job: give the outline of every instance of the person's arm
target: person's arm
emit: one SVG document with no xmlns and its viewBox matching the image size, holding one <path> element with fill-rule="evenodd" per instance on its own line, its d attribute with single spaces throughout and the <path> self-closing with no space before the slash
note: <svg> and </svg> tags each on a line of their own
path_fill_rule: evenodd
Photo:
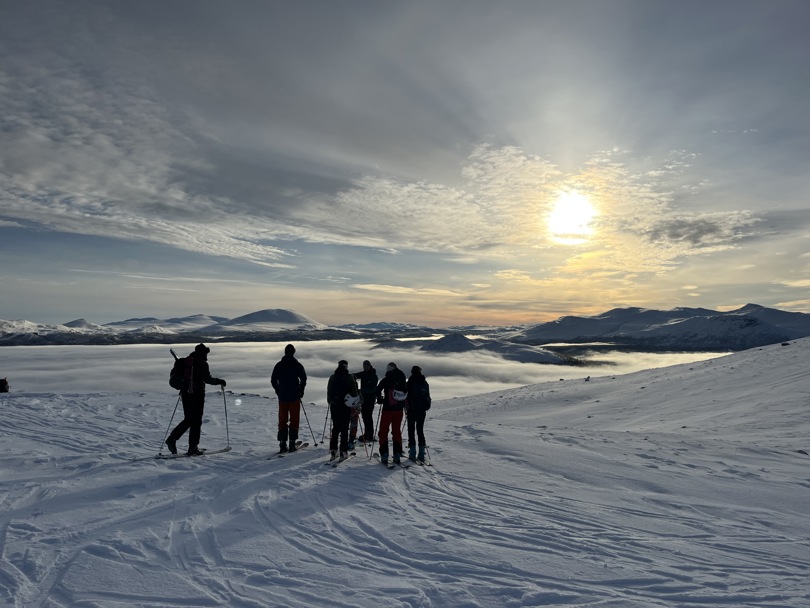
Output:
<svg viewBox="0 0 810 608">
<path fill-rule="evenodd" d="M 307 382 L 307 376 L 303 365 L 299 363 L 299 397 L 303 398 Z"/>
</svg>

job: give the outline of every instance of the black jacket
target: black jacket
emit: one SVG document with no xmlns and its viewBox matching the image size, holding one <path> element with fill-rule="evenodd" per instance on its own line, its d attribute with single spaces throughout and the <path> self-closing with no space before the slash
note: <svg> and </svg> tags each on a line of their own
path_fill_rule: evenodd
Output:
<svg viewBox="0 0 810 608">
<path fill-rule="evenodd" d="M 355 379 L 360 380 L 360 391 L 364 394 L 375 394 L 378 382 L 378 376 L 376 371 L 372 366 L 369 370 L 365 370 L 358 372 L 352 374 Z"/>
<path fill-rule="evenodd" d="M 211 376 L 209 366 L 207 362 L 207 356 L 194 351 L 186 357 L 187 365 L 191 364 L 189 387 L 186 392 L 190 393 L 205 394 L 205 384 L 220 385 L 222 381 Z"/>
<path fill-rule="evenodd" d="M 405 374 L 400 369 L 396 368 L 387 372 L 385 376 L 379 383 L 377 387 L 377 402 L 383 405 L 382 411 L 402 411 L 406 402 L 398 402 L 393 399 L 391 394 L 395 388 L 399 387 L 403 391 L 407 390 L 407 384 Z"/>
<path fill-rule="evenodd" d="M 303 397 L 307 381 L 306 373 L 302 364 L 292 355 L 284 355 L 284 357 L 275 365 L 271 375 L 271 384 L 278 397 L 279 401 L 292 402 L 298 401 Z"/>
<path fill-rule="evenodd" d="M 327 400 L 330 405 L 345 405 L 345 398 L 348 393 L 356 398 L 358 394 L 355 378 L 344 368 L 340 368 L 328 379 L 327 394 Z"/>
<path fill-rule="evenodd" d="M 420 374 L 418 375 L 412 374 L 407 382 L 408 392 L 408 410 L 415 413 L 428 411 L 431 406 L 431 400 L 429 386 L 424 375 Z"/>
</svg>

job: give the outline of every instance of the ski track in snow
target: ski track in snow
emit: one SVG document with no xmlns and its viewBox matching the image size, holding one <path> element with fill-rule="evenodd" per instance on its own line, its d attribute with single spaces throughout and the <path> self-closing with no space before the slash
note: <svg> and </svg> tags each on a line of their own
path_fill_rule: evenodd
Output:
<svg viewBox="0 0 810 608">
<path fill-rule="evenodd" d="M 426 424 L 433 467 L 386 470 L 358 447 L 357 456 L 334 469 L 323 465 L 329 450 L 313 445 L 282 459 L 265 460 L 275 449 L 273 422 L 276 405 L 257 395 L 241 395 L 242 406 L 229 408 L 231 453 L 188 459 L 130 461 L 133 456 L 156 453 L 175 403 L 162 394 L 10 394 L 1 398 L 5 444 L 0 450 L 0 604 L 18 607 L 196 606 L 475 607 L 570 606 L 581 607 L 810 606 L 810 538 L 806 507 L 810 492 L 809 458 L 782 444 L 786 433 L 750 442 L 720 426 L 698 431 L 696 421 L 715 418 L 714 408 L 682 411 L 699 393 L 716 395 L 719 411 L 726 411 L 742 378 L 762 385 L 770 372 L 739 369 L 739 379 L 717 388 L 719 378 L 742 364 L 716 360 L 583 383 L 546 384 L 435 404 Z M 767 385 L 755 398 L 771 418 L 781 412 L 801 421 L 794 432 L 806 440 L 808 383 L 802 371 L 784 370 L 778 378 L 779 397 L 766 401 Z M 208 393 L 202 443 L 213 449 L 226 442 L 221 392 Z M 764 427 L 755 402 L 735 412 L 734 425 Z M 317 434 L 325 409 L 309 405 L 309 417 Z M 656 400 L 666 405 L 653 411 L 646 400 L 657 383 Z M 537 414 L 538 404 L 552 402 L 560 409 Z M 302 439 L 313 441 L 303 417 Z"/>
</svg>

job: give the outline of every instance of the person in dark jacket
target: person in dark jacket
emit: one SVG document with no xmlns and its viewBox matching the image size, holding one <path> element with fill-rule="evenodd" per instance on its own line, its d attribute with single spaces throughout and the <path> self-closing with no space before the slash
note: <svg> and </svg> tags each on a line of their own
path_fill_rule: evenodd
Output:
<svg viewBox="0 0 810 608">
<path fill-rule="evenodd" d="M 192 456 L 202 455 L 203 451 L 198 448 L 201 434 L 201 428 L 204 410 L 205 394 L 205 384 L 226 386 L 226 381 L 211 376 L 207 358 L 210 349 L 202 343 L 196 346 L 193 352 L 186 357 L 186 370 L 184 376 L 188 379 L 181 393 L 181 397 L 183 406 L 184 418 L 172 431 L 166 441 L 167 446 L 172 454 L 177 454 L 176 443 L 188 429 L 189 432 L 187 455 Z"/>
<path fill-rule="evenodd" d="M 294 356 L 296 349 L 291 343 L 285 347 L 285 353 L 282 359 L 275 365 L 271 375 L 271 384 L 277 395 L 279 404 L 278 415 L 278 430 L 277 437 L 280 447 L 280 453 L 296 450 L 296 442 L 298 438 L 300 417 L 301 401 L 304 395 L 307 380 L 307 376 L 303 366 Z M 287 443 L 289 439 L 289 448 Z"/>
<path fill-rule="evenodd" d="M 424 432 L 424 423 L 427 411 L 431 408 L 431 401 L 429 385 L 419 366 L 413 366 L 407 384 L 408 401 L 407 414 L 408 438 L 409 459 L 413 461 L 417 459 L 424 463 L 426 443 Z M 415 434 L 418 440 L 418 456 L 416 450 Z"/>
<path fill-rule="evenodd" d="M 386 464 L 388 460 L 388 431 L 391 426 L 393 450 L 393 462 L 399 463 L 402 455 L 402 444 L 401 425 L 406 399 L 407 384 L 405 374 L 392 362 L 387 365 L 385 375 L 377 387 L 377 403 L 382 405 L 378 435 L 380 460 Z"/>
<path fill-rule="evenodd" d="M 379 378 L 376 371 L 369 360 L 363 361 L 363 371 L 352 374 L 356 380 L 360 380 L 360 390 L 363 402 L 362 405 L 362 416 L 364 428 L 364 435 L 362 439 L 366 443 L 372 443 L 374 438 L 374 427 L 373 414 L 376 401 L 376 390 Z"/>
<path fill-rule="evenodd" d="M 354 398 L 359 397 L 355 379 L 348 371 L 348 362 L 342 359 L 328 381 L 327 392 L 327 399 L 332 420 L 332 429 L 330 443 L 330 460 L 336 458 L 338 447 L 340 451 L 340 460 L 345 460 L 348 455 L 348 436 L 353 406 L 347 404 L 346 396 L 349 395 Z"/>
</svg>

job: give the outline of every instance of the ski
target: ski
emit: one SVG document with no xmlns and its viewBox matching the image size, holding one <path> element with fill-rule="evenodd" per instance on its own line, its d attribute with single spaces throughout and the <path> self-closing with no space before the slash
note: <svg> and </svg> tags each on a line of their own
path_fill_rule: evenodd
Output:
<svg viewBox="0 0 810 608">
<path fill-rule="evenodd" d="M 279 452 L 268 457 L 267 456 L 267 460 L 272 460 L 278 458 L 283 458 L 289 456 L 290 454 L 294 454 L 298 451 L 308 446 L 310 443 L 299 440 L 295 444 L 296 449 L 292 452 L 286 451 L 288 452 Z"/>
<path fill-rule="evenodd" d="M 168 459 L 183 458 L 194 457 L 217 454 L 229 452 L 232 448 L 230 446 L 215 450 L 199 450 L 203 453 L 192 457 L 186 453 L 170 454 L 164 454 L 160 453 L 155 456 L 156 459 Z"/>
<path fill-rule="evenodd" d="M 286 451 L 288 452 L 280 452 L 275 455 L 281 458 L 285 458 L 291 454 L 295 454 L 298 450 L 302 450 L 309 445 L 309 441 L 295 441 L 295 448 L 292 452 Z"/>
<path fill-rule="evenodd" d="M 338 467 L 338 465 L 352 458 L 356 455 L 356 452 L 352 451 L 353 452 L 349 452 L 346 458 L 342 460 L 338 459 L 334 459 L 329 461 L 329 464 L 334 468 Z"/>
<path fill-rule="evenodd" d="M 390 470 L 397 468 L 398 465 L 388 461 L 387 462 L 383 462 L 380 457 L 379 453 L 375 453 L 371 456 Z"/>
</svg>

